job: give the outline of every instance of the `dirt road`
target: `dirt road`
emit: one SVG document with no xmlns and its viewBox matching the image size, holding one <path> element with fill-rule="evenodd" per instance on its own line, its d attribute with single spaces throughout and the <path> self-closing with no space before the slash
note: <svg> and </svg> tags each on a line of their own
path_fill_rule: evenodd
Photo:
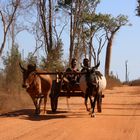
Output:
<svg viewBox="0 0 140 140">
<path fill-rule="evenodd" d="M 14 112 L 8 113 L 0 116 L 0 140 L 94 140 L 136 140 L 140 140 L 140 87 L 119 87 L 112 90 L 105 90 L 105 97 L 103 100 L 103 113 L 96 113 L 96 118 L 91 118 L 87 111 L 86 113 L 83 98 L 76 98 L 78 97 L 68 99 L 69 103 L 69 108 L 66 103 L 66 98 L 59 99 L 58 112 L 55 114 L 51 114 L 50 109 L 49 103 L 47 109 L 49 114 L 45 115 L 41 115 L 40 117 L 35 117 L 33 114 L 33 109 L 25 109 Z"/>
</svg>

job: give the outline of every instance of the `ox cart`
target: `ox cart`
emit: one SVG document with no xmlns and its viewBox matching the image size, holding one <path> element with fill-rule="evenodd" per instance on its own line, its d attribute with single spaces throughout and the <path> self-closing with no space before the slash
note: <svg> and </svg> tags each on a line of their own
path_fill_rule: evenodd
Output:
<svg viewBox="0 0 140 140">
<path fill-rule="evenodd" d="M 58 98 L 61 97 L 81 97 L 85 98 L 85 94 L 82 90 L 81 92 L 80 86 L 78 82 L 74 84 L 71 85 L 69 82 L 68 83 L 65 77 L 69 74 L 82 75 L 86 73 L 82 72 L 77 72 L 79 73 L 71 72 L 56 72 L 54 73 L 39 73 L 42 74 L 47 74 L 52 75 L 56 78 L 52 80 L 52 86 L 51 91 L 49 97 L 50 97 L 51 107 L 52 112 L 56 112 L 57 111 L 58 103 Z M 101 113 L 102 98 L 105 96 L 103 95 L 101 96 L 99 97 L 101 98 L 97 98 L 97 108 Z"/>
</svg>

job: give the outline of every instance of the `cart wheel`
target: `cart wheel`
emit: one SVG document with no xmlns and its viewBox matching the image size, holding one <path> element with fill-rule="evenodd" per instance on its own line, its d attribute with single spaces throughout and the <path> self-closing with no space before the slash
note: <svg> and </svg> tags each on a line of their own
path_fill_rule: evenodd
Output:
<svg viewBox="0 0 140 140">
<path fill-rule="evenodd" d="M 98 95 L 97 100 L 97 108 L 98 112 L 100 112 L 101 114 L 102 110 L 102 95 Z"/>
<path fill-rule="evenodd" d="M 52 112 L 56 112 L 58 103 L 58 84 L 60 84 L 55 81 L 57 80 L 54 80 L 52 84 L 52 87 L 50 95 L 51 101 L 50 99 L 51 103 L 51 106 Z"/>
</svg>

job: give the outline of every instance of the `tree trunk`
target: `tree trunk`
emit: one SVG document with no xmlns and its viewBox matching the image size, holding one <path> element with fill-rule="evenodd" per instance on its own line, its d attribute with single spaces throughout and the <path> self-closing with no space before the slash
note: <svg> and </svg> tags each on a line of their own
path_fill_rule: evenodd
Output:
<svg viewBox="0 0 140 140">
<path fill-rule="evenodd" d="M 74 47 L 75 49 L 74 45 L 75 41 L 74 43 L 75 39 L 75 37 L 77 32 L 77 28 L 78 24 L 77 26 L 77 21 L 79 17 L 78 16 L 78 8 L 79 2 L 78 0 L 75 4 L 75 11 L 73 11 L 73 2 L 71 5 L 71 16 L 70 31 L 70 50 L 69 48 L 70 52 L 69 59 L 69 63 L 70 65 L 74 52 Z"/>
<path fill-rule="evenodd" d="M 73 49 L 73 17 L 72 16 L 74 15 L 71 14 L 70 27 L 70 45 L 69 52 L 70 50 L 69 54 L 70 52 L 69 57 L 69 66 L 70 64 L 72 59 Z M 72 7 L 71 8 L 72 10 Z"/>
<path fill-rule="evenodd" d="M 50 41 L 49 47 L 51 51 L 52 49 L 52 2 L 53 1 L 49 0 L 49 43 Z"/>
<path fill-rule="evenodd" d="M 112 48 L 112 44 L 114 36 L 114 34 L 112 34 L 109 40 L 107 45 L 106 54 L 105 67 L 105 76 L 109 76 L 110 68 L 111 58 Z"/>
<path fill-rule="evenodd" d="M 3 29 L 4 27 L 3 32 L 3 39 L 2 43 L 0 47 L 0 58 L 2 55 L 3 50 L 5 47 L 7 34 L 10 27 L 13 21 L 15 15 L 20 1 L 16 1 L 13 11 L 11 14 L 12 15 L 8 18 L 10 19 L 7 25 L 6 24 L 6 15 L 5 18 L 1 10 L 0 11 L 0 15 L 2 19 Z"/>
<path fill-rule="evenodd" d="M 89 65 L 91 66 L 92 53 L 92 46 L 93 36 L 90 37 L 89 48 Z"/>
</svg>

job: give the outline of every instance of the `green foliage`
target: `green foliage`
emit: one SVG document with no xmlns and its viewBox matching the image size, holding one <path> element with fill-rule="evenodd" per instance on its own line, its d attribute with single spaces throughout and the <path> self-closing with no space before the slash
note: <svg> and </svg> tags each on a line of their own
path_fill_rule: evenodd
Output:
<svg viewBox="0 0 140 140">
<path fill-rule="evenodd" d="M 46 60 L 45 56 L 44 58 L 43 56 L 40 64 L 40 67 L 44 69 L 48 69 L 47 70 L 52 72 L 57 70 L 59 71 L 63 71 L 64 69 L 62 58 L 63 54 L 63 50 L 62 47 L 63 45 L 61 40 L 58 41 L 58 42 L 48 55 Z"/>
<path fill-rule="evenodd" d="M 21 54 L 19 53 L 18 46 L 13 46 L 10 52 L 6 54 L 8 55 L 4 57 L 3 58 L 3 63 L 5 67 L 4 71 L 5 77 L 5 87 L 10 93 L 17 92 L 21 86 L 21 73 L 19 67 L 19 62 L 21 59 Z"/>
<path fill-rule="evenodd" d="M 124 81 L 124 84 L 127 84 L 131 86 L 140 86 L 140 78 L 138 78 L 138 79 L 130 81 L 126 83 Z"/>
<path fill-rule="evenodd" d="M 72 2 L 72 0 L 58 0 L 58 5 L 61 6 L 70 5 Z"/>
<path fill-rule="evenodd" d="M 35 56 L 30 52 L 27 57 L 26 59 L 26 63 L 29 64 L 34 64 L 38 65 L 37 57 Z"/>
<path fill-rule="evenodd" d="M 68 5 L 72 3 L 72 0 L 63 0 L 65 5 L 66 3 Z"/>
<path fill-rule="evenodd" d="M 117 30 L 122 26 L 123 26 L 127 25 L 128 21 L 128 17 L 124 15 L 120 15 L 122 14 L 118 15 L 117 17 L 113 17 L 110 15 L 106 15 L 106 18 L 104 18 L 103 23 L 106 29 L 107 30 L 111 32 L 116 32 L 116 30 Z M 130 25 L 129 23 L 128 25 Z"/>
</svg>

